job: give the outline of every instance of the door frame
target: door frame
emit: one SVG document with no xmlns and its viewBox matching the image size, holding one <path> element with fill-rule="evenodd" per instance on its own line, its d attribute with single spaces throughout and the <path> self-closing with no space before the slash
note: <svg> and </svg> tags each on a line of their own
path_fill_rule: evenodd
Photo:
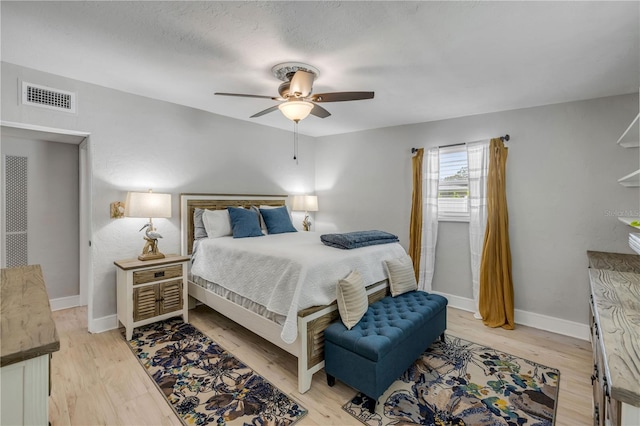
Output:
<svg viewBox="0 0 640 426">
<path fill-rule="evenodd" d="M 92 223 L 91 219 L 92 203 L 91 192 L 92 160 L 92 153 L 89 132 L 55 128 L 16 122 L 10 122 L 2 120 L 0 124 L 3 132 L 9 132 L 12 136 L 72 144 L 79 146 L 79 274 L 79 300 L 80 306 L 87 305 L 87 320 L 88 330 L 92 331 L 93 315 L 93 266 L 91 245 L 92 235 Z M 5 247 L 6 225 L 3 220 L 0 229 L 0 263 L 3 268 L 6 264 Z M 2 196 L 0 200 L 0 211 L 5 218 L 4 184 L 2 185 Z M 2 151 L 0 141 L 0 152 Z"/>
</svg>

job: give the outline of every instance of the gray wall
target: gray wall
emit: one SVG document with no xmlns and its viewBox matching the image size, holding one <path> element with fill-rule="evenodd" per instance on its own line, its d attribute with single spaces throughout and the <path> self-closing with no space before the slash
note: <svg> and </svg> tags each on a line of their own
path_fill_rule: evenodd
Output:
<svg viewBox="0 0 640 426">
<path fill-rule="evenodd" d="M 484 139 L 509 133 L 508 190 L 516 308 L 586 324 L 588 291 L 585 251 L 589 249 L 630 253 L 626 239 L 630 229 L 609 214 L 640 209 L 638 190 L 621 187 L 616 180 L 639 167 L 638 151 L 617 147 L 615 141 L 638 111 L 638 95 L 630 95 L 481 115 L 318 138 L 300 137 L 300 165 L 291 160 L 292 133 L 43 73 L 2 62 L 2 120 L 90 132 L 90 153 L 92 160 L 94 304 L 94 319 L 115 314 L 115 274 L 113 260 L 136 256 L 143 243 L 138 219 L 109 219 L 109 202 L 124 200 L 127 191 L 152 189 L 173 194 L 173 218 L 155 221 L 163 237 L 159 248 L 165 253 L 180 252 L 178 194 L 184 192 L 253 193 L 298 193 L 315 191 L 319 196 L 320 211 L 315 214 L 314 227 L 321 232 L 377 228 L 398 234 L 407 247 L 411 192 L 411 147 L 427 147 Z M 437 291 L 471 298 L 467 223 L 441 223 L 434 286 Z M 18 79 L 79 93 L 77 116 L 19 105 L 17 95 Z"/>
<path fill-rule="evenodd" d="M 78 226 L 79 218 L 78 187 L 79 150 L 77 145 L 3 136 L 0 145 L 1 156 L 12 155 L 27 157 L 27 184 L 28 263 L 41 265 L 49 297 L 53 299 L 79 295 L 79 230 Z"/>
<path fill-rule="evenodd" d="M 507 184 L 516 309 L 587 324 L 588 291 L 586 249 L 630 253 L 627 241 L 630 228 L 617 220 L 615 213 L 625 211 L 638 212 L 640 205 L 638 188 L 623 188 L 616 180 L 640 167 L 639 150 L 619 148 L 615 142 L 638 112 L 638 95 L 627 95 L 517 110 L 319 138 L 316 149 L 316 182 L 321 208 L 315 216 L 319 231 L 379 228 L 398 234 L 407 248 L 411 197 L 411 147 L 429 147 L 491 138 L 509 133 L 513 139 L 508 143 Z M 472 299 L 468 229 L 468 223 L 440 222 L 433 290 Z"/>
<path fill-rule="evenodd" d="M 180 253 L 179 194 L 186 192 L 212 193 L 289 194 L 314 191 L 315 159 L 313 138 L 301 135 L 299 141 L 299 165 L 292 160 L 293 133 L 134 95 L 2 62 L 2 120 L 89 132 L 93 176 L 91 187 L 93 209 L 91 214 L 93 238 L 94 319 L 109 316 L 116 313 L 115 260 L 138 256 L 144 243 L 139 229 L 146 220 L 129 218 L 114 220 L 109 218 L 109 204 L 114 201 L 124 201 L 127 190 L 148 190 L 173 193 L 173 218 L 153 221 L 163 237 L 159 245 L 163 253 Z M 78 113 L 74 115 L 41 108 L 19 105 L 17 91 L 19 80 L 78 93 Z"/>
</svg>

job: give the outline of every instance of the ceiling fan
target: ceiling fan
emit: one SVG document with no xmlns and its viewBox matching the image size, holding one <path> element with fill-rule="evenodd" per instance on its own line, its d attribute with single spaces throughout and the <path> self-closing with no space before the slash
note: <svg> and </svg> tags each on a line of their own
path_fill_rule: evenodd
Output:
<svg viewBox="0 0 640 426">
<path fill-rule="evenodd" d="M 283 102 L 254 114 L 249 118 L 256 118 L 279 109 L 287 118 L 297 123 L 311 114 L 320 118 L 326 118 L 332 114 L 317 103 L 336 102 L 370 99 L 374 98 L 374 92 L 365 91 L 339 92 L 312 94 L 314 80 L 320 75 L 318 69 L 310 65 L 297 62 L 286 62 L 272 66 L 272 74 L 283 82 L 278 89 L 280 97 L 275 97 L 259 95 L 215 92 L 215 95 L 270 99 Z"/>
</svg>

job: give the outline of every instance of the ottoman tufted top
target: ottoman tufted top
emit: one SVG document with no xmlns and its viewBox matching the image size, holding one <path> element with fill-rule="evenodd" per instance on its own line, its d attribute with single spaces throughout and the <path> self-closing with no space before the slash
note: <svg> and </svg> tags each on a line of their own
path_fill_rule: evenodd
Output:
<svg viewBox="0 0 640 426">
<path fill-rule="evenodd" d="M 383 357 L 394 347 L 413 335 L 418 330 L 422 328 L 447 305 L 447 299 L 439 295 L 418 291 L 412 291 L 393 298 L 388 296 L 370 305 L 367 311 L 359 323 L 349 330 L 339 321 L 332 324 L 325 330 L 324 335 L 326 340 L 369 359 L 375 361 Z"/>
</svg>

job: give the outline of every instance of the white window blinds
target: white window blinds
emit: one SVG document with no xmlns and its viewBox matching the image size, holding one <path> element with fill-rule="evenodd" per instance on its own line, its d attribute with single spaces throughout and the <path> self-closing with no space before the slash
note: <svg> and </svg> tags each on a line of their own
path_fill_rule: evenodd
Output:
<svg viewBox="0 0 640 426">
<path fill-rule="evenodd" d="M 459 146 L 440 148 L 439 153 L 439 163 L 440 165 L 438 197 L 438 219 L 444 221 L 469 221 L 469 180 L 467 151 L 465 145 L 459 145 Z"/>
</svg>

